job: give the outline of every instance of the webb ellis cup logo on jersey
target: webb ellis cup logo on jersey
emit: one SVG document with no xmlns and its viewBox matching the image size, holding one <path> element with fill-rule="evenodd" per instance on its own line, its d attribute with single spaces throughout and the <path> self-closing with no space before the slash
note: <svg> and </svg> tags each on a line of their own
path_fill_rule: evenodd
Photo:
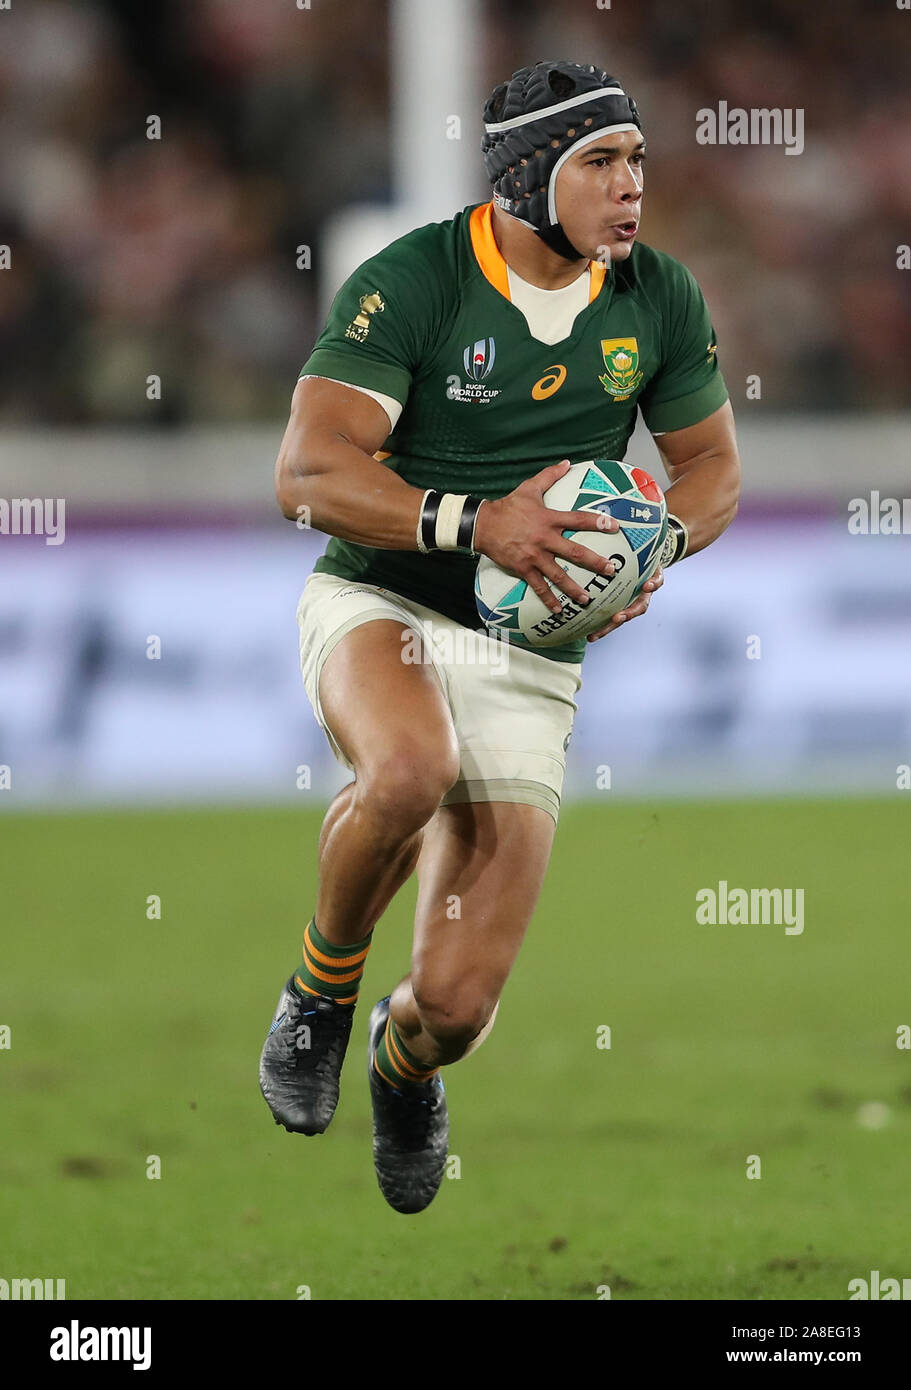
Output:
<svg viewBox="0 0 911 1390">
<path fill-rule="evenodd" d="M 462 360 L 465 373 L 468 379 L 464 385 L 458 375 L 452 375 L 447 378 L 447 398 L 457 402 L 475 401 L 482 403 L 486 403 L 496 398 L 500 393 L 499 389 L 486 387 L 482 384 L 492 371 L 496 358 L 496 347 L 494 338 L 489 337 L 474 342 L 465 347 Z"/>
<path fill-rule="evenodd" d="M 601 340 L 601 347 L 606 373 L 598 378 L 605 390 L 618 402 L 625 401 L 639 386 L 643 379 L 643 374 L 639 367 L 638 343 L 636 337 Z"/>
<path fill-rule="evenodd" d="M 377 312 L 383 312 L 385 308 L 384 301 L 377 290 L 369 294 L 360 297 L 359 301 L 360 311 L 345 330 L 345 337 L 361 343 L 366 340 L 371 326 L 371 316 Z"/>
</svg>

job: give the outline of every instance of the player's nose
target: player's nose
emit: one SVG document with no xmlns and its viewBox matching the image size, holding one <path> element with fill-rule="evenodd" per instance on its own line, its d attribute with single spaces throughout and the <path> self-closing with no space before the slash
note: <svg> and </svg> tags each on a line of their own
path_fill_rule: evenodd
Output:
<svg viewBox="0 0 911 1390">
<path fill-rule="evenodd" d="M 617 171 L 617 181 L 613 189 L 615 197 L 626 203 L 638 201 L 642 196 L 642 188 L 640 180 L 635 171 L 627 164 L 623 164 Z"/>
</svg>

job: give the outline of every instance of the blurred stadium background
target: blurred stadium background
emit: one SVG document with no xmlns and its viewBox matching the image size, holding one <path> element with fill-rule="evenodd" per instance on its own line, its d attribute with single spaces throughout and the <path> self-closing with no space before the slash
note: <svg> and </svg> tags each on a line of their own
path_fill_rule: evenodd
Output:
<svg viewBox="0 0 911 1390">
<path fill-rule="evenodd" d="M 839 0 L 819 15 L 798 3 L 736 4 L 479 3 L 438 7 L 365 0 L 298 11 L 290 1 L 73 5 L 44 0 L 5 13 L 0 66 L 0 242 L 12 246 L 13 269 L 0 277 L 0 496 L 65 497 L 68 533 L 64 546 L 6 537 L 0 547 L 0 754 L 16 769 L 2 807 L 93 798 L 326 797 L 338 779 L 301 693 L 296 659 L 295 598 L 323 542 L 281 520 L 272 498 L 271 471 L 295 380 L 342 274 L 390 234 L 486 197 L 479 148 L 479 104 L 498 79 L 540 54 L 588 54 L 620 73 L 644 112 L 650 151 L 643 236 L 692 267 L 712 307 L 746 467 L 743 510 L 734 530 L 665 588 L 645 622 L 592 652 L 570 766 L 570 792 L 594 793 L 593 767 L 612 767 L 612 793 L 858 787 L 885 793 L 911 742 L 908 547 L 900 537 L 848 537 L 846 502 L 873 489 L 899 497 L 907 475 L 907 401 L 911 367 L 911 275 L 895 269 L 911 211 L 911 93 L 893 16 Z M 731 105 L 803 106 L 806 148 L 797 158 L 776 147 L 698 146 L 694 113 L 722 93 Z M 601 714 L 631 658 L 638 728 L 619 732 Z M 465 67 L 414 60 L 429 25 Z M 651 441 L 637 437 L 631 458 L 661 472 Z M 146 660 L 148 634 L 162 637 L 163 660 Z M 161 116 L 162 139 L 146 139 L 147 115 Z M 761 660 L 745 660 L 747 637 L 762 638 Z M 447 138 L 449 114 L 461 116 L 460 140 Z M 160 399 L 147 399 L 147 377 L 160 377 Z M 761 399 L 747 398 L 747 378 L 759 377 Z"/>
<path fill-rule="evenodd" d="M 702 831 L 740 847 L 741 882 L 820 883 L 842 945 L 797 979 L 752 946 L 749 962 L 674 942 L 672 902 L 649 943 L 695 989 L 713 979 L 773 1071 L 749 1063 L 758 1109 L 779 1114 L 789 1025 L 803 1096 L 815 1093 L 831 1146 L 851 1146 L 837 1123 L 859 1103 L 898 1095 L 895 1044 L 876 1040 L 903 1020 L 879 1005 L 907 896 L 888 877 L 908 842 L 897 769 L 911 761 L 911 566 L 908 537 L 849 534 L 849 500 L 908 491 L 911 276 L 895 259 L 911 228 L 909 18 L 886 4 L 627 0 L 462 0 L 455 6 L 400 0 L 295 0 L 17 1 L 0 19 L 0 243 L 11 247 L 11 268 L 0 273 L 0 496 L 66 499 L 66 543 L 0 535 L 0 762 L 12 771 L 0 799 L 11 880 L 9 935 L 6 982 L 22 991 L 4 1015 L 40 1032 L 36 980 L 66 961 L 80 985 L 68 1005 L 86 1030 L 130 984 L 146 947 L 124 944 L 125 904 L 169 875 L 199 895 L 183 912 L 185 988 L 171 983 L 165 961 L 146 962 L 163 1027 L 190 1038 L 190 1058 L 148 1053 L 160 1094 L 154 1121 L 96 1039 L 66 1094 L 77 1158 L 64 1159 L 26 1068 L 16 1099 L 23 1146 L 5 1167 L 8 1183 L 66 1182 L 96 1149 L 97 1174 L 121 1181 L 135 1155 L 163 1147 L 156 1128 L 184 1064 L 228 1093 L 272 1137 L 250 1076 L 300 915 L 290 879 L 312 888 L 318 811 L 344 780 L 323 743 L 300 684 L 294 607 L 323 540 L 280 518 L 271 475 L 295 380 L 343 272 L 394 233 L 487 197 L 479 148 L 482 97 L 511 71 L 547 55 L 601 63 L 637 97 L 650 146 L 642 239 L 684 260 L 705 288 L 738 425 L 745 475 L 742 514 L 715 547 L 672 574 L 646 617 L 588 654 L 550 903 L 568 891 L 573 838 L 605 830 L 650 882 L 655 808 L 677 800 L 661 850 L 685 877 Z M 120 1216 L 110 1258 L 94 1260 L 101 1198 L 50 1201 L 87 1295 L 213 1296 L 204 1241 L 188 1264 L 131 1274 L 129 1221 Z M 810 1202 L 799 1185 L 749 1248 L 765 1275 L 734 1268 L 725 1240 L 740 1218 L 717 1215 L 703 1282 L 655 1268 L 630 1283 L 633 1297 L 778 1296 L 796 1268 L 779 1238 L 799 1227 Z M 695 112 L 724 98 L 732 106 L 805 109 L 805 149 L 698 146 Z M 226 949 L 257 987 L 243 1003 L 226 1081 L 216 1020 L 199 1021 L 196 987 Z M 722 1095 L 740 1095 L 743 1073 L 726 1052 L 723 1020 L 696 1046 L 691 1011 L 650 1058 L 669 1094 L 687 1085 L 680 1058 L 727 1067 Z M 430 1296 L 591 1296 L 583 1282 L 541 1283 L 521 1236 L 522 1280 L 429 1280 Z M 287 1157 L 275 1194 L 242 1202 L 239 1192 L 265 1158 L 245 1139 L 228 1185 L 238 1223 L 279 1222 L 295 1165 Z M 671 1026 L 680 999 L 625 945 L 630 1031 L 638 997 Z M 498 1114 L 498 1080 L 528 1057 L 508 1021 L 472 1066 Z M 867 1071 L 832 1020 L 865 970 Z M 700 817 L 701 799 L 817 796 L 795 820 L 769 799 Z M 118 809 L 214 807 L 215 820 L 137 818 L 134 839 Z M 641 1163 L 650 1117 L 629 1121 L 615 1179 Z M 859 1153 L 839 1211 L 847 1234 L 870 1170 Z M 287 1297 L 264 1226 L 261 1233 L 262 1297 Z M 600 1151 L 580 1097 L 578 1145 L 596 1185 Z M 9 1229 L 22 1266 L 36 1246 L 27 1203 Z M 554 1085 L 580 1061 L 540 1045 L 534 1056 Z M 363 1113 L 348 1185 L 372 1185 Z M 856 938 L 876 884 L 878 956 Z M 748 1110 L 742 1140 L 718 1135 L 715 1158 L 754 1151 Z M 706 1089 L 684 1122 L 721 1128 Z M 638 433 L 629 457 L 662 475 L 652 441 Z M 841 1297 L 854 1252 L 832 1285 L 808 1274 L 815 1296 Z M 514 999 L 530 1019 L 540 981 L 527 974 Z M 242 1263 L 221 1286 L 224 1297 L 251 1296 Z M 377 1296 L 352 1289 L 326 1269 L 323 1296 Z M 858 1065 L 853 1088 L 840 1089 L 839 1047 Z M 723 878 L 727 861 L 707 857 L 694 884 Z M 848 886 L 828 877 L 866 844 Z M 633 1067 L 621 1102 L 634 1113 L 641 1084 Z M 754 1018 L 742 969 L 762 978 Z M 692 1209 L 717 1189 L 710 1162 Z M 131 1105 L 144 1113 L 126 1136 L 116 1126 Z M 818 1026 L 834 1070 L 815 1064 Z M 183 1191 L 187 1217 L 210 1185 Z M 49 1059 L 37 1084 L 64 1085 Z M 195 1151 L 174 1118 L 172 1145 Z M 145 138 L 151 114 L 161 117 L 161 140 Z M 527 968 L 548 969 L 540 941 Z M 874 1240 L 856 1261 L 885 1258 Z M 536 1141 L 517 1119 L 524 1154 Z M 830 1012 L 816 1016 L 822 979 Z M 651 1196 L 662 1186 L 657 1148 Z"/>
</svg>

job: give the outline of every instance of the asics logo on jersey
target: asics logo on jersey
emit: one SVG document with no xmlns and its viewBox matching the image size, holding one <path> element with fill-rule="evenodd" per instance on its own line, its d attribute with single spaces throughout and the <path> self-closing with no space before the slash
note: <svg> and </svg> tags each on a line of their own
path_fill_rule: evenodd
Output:
<svg viewBox="0 0 911 1390">
<path fill-rule="evenodd" d="M 496 355 L 495 341 L 492 337 L 478 341 L 464 349 L 463 358 L 464 369 L 468 377 L 473 381 L 480 382 L 489 375 L 493 367 Z"/>
<path fill-rule="evenodd" d="M 557 392 L 566 380 L 567 368 L 561 364 L 554 364 L 546 369 L 545 373 L 534 385 L 531 392 L 532 398 L 536 400 L 545 400 Z"/>
</svg>

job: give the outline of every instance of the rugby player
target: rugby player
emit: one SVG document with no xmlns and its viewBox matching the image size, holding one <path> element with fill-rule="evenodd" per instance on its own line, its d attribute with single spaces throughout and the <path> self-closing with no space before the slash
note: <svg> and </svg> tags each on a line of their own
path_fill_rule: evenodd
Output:
<svg viewBox="0 0 911 1390">
<path fill-rule="evenodd" d="M 477 556 L 484 555 L 529 583 L 555 613 L 562 603 L 546 581 L 577 603 L 588 598 L 556 562 L 560 557 L 609 576 L 611 563 L 563 535 L 564 529 L 598 529 L 598 515 L 549 511 L 541 497 L 574 461 L 623 457 L 640 409 L 668 473 L 669 529 L 661 567 L 633 603 L 589 642 L 644 614 L 666 568 L 715 541 L 737 512 L 739 465 L 731 407 L 716 357 L 715 335 L 700 287 L 682 263 L 639 242 L 645 140 L 637 107 L 618 81 L 595 66 L 553 61 L 522 69 L 494 90 L 485 107 L 483 149 L 493 200 L 401 237 L 362 265 L 342 287 L 297 386 L 276 469 L 276 491 L 285 517 L 306 520 L 332 537 L 303 590 L 298 610 L 303 678 L 310 702 L 335 754 L 355 775 L 329 807 L 319 839 L 319 884 L 300 964 L 282 991 L 260 1062 L 260 1086 L 277 1123 L 309 1136 L 326 1130 L 338 1102 L 338 1081 L 374 926 L 415 869 L 419 885 L 410 973 L 371 1011 L 367 1068 L 374 1113 L 374 1159 L 381 1192 L 398 1212 L 420 1212 L 438 1191 L 447 1158 L 448 1116 L 440 1069 L 466 1056 L 486 1037 L 539 895 L 553 842 L 585 641 L 539 651 L 510 646 L 507 674 L 498 669 L 472 595 Z M 474 648 L 438 638 L 470 634 Z M 418 634 L 426 659 L 408 659 Z"/>
</svg>

